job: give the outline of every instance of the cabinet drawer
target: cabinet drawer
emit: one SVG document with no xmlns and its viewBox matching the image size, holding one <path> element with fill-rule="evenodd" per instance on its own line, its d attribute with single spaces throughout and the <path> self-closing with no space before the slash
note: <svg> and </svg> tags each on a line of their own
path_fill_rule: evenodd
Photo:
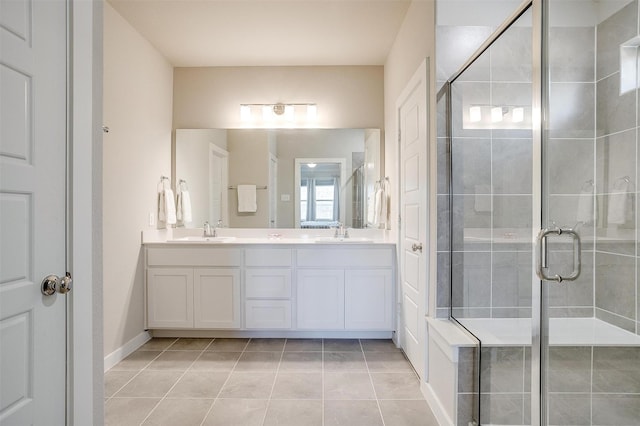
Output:
<svg viewBox="0 0 640 426">
<path fill-rule="evenodd" d="M 247 329 L 287 329 L 291 328 L 291 302 L 282 300 L 247 300 L 245 303 L 245 325 Z"/>
<path fill-rule="evenodd" d="M 215 267 L 219 266 L 238 267 L 241 265 L 241 250 L 230 248 L 198 248 L 151 248 L 147 249 L 147 264 L 150 266 L 208 266 Z"/>
<path fill-rule="evenodd" d="M 245 294 L 247 298 L 291 298 L 291 269 L 279 269 L 246 269 Z"/>
<path fill-rule="evenodd" d="M 264 267 L 268 266 L 279 267 L 288 267 L 292 265 L 292 249 L 264 248 L 251 248 L 245 250 L 245 262 L 246 266 L 251 266 Z"/>
<path fill-rule="evenodd" d="M 389 248 L 352 248 L 321 247 L 317 248 L 297 249 L 297 267 L 380 267 L 389 268 L 393 266 L 393 250 Z"/>
</svg>

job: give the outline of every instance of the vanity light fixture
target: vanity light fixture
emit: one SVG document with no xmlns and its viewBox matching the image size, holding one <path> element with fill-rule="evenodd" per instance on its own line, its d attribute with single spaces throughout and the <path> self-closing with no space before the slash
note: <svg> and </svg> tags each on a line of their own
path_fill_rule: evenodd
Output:
<svg viewBox="0 0 640 426">
<path fill-rule="evenodd" d="M 468 106 L 468 114 L 464 119 L 466 125 L 474 123 L 470 128 L 484 128 L 488 125 L 487 121 L 490 117 L 491 123 L 502 123 L 500 128 L 511 128 L 512 124 L 517 124 L 516 128 L 520 128 L 521 124 L 525 121 L 525 114 L 528 107 L 525 105 L 507 105 L 495 106 L 484 104 L 472 104 Z"/>
<path fill-rule="evenodd" d="M 240 117 L 242 122 L 248 122 L 255 118 L 253 110 L 260 109 L 262 116 L 262 120 L 269 123 L 276 122 L 283 122 L 292 123 L 295 121 L 304 121 L 305 116 L 308 121 L 315 121 L 317 117 L 317 105 L 309 103 L 298 104 L 296 103 L 278 103 L 274 104 L 240 104 Z"/>
<path fill-rule="evenodd" d="M 314 168 L 318 165 L 315 163 L 307 163 L 307 167 L 312 168 Z"/>
</svg>

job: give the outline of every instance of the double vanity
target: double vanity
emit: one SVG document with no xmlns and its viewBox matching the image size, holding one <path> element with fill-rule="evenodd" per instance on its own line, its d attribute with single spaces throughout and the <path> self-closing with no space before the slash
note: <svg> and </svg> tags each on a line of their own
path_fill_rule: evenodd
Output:
<svg viewBox="0 0 640 426">
<path fill-rule="evenodd" d="M 143 231 L 146 283 L 146 326 L 156 336 L 205 337 L 341 337 L 390 338 L 395 329 L 396 267 L 395 244 L 385 240 L 384 230 L 355 230 L 349 238 L 335 238 L 331 230 L 220 229 L 216 237 L 203 237 L 200 229 L 178 229 Z"/>
</svg>

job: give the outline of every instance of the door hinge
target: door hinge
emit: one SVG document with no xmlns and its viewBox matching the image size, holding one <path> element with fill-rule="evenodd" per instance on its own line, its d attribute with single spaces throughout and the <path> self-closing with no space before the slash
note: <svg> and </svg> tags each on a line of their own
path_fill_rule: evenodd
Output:
<svg viewBox="0 0 640 426">
<path fill-rule="evenodd" d="M 401 130 L 398 130 L 398 142 L 401 142 Z"/>
</svg>

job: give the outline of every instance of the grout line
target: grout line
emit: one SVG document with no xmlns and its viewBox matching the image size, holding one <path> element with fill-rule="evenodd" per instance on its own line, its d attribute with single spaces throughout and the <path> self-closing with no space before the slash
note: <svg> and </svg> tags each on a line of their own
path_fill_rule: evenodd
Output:
<svg viewBox="0 0 640 426">
<path fill-rule="evenodd" d="M 382 423 L 383 426 L 385 426 L 385 422 L 380 405 L 380 402 L 374 385 L 372 375 L 371 377 L 371 372 L 369 368 L 368 363 L 362 344 L 361 339 L 358 339 L 359 345 L 360 345 L 364 360 L 365 360 L 365 365 L 367 369 L 367 374 L 369 378 L 373 391 L 376 403 Z"/>
<path fill-rule="evenodd" d="M 180 380 L 184 377 L 187 372 L 196 361 L 202 354 L 205 350 L 201 350 L 200 353 L 182 373 L 169 389 L 153 408 L 142 421 L 140 424 L 142 425 L 152 414 L 158 407 L 166 398 L 168 394 L 172 391 Z M 169 349 L 180 339 L 178 338 L 167 348 L 163 351 L 161 353 L 156 359 L 164 353 L 169 351 Z M 166 371 L 164 370 L 150 370 L 153 371 Z M 165 370 L 168 371 L 177 371 L 175 370 Z"/>
<path fill-rule="evenodd" d="M 164 353 L 169 347 L 175 343 L 178 339 L 176 338 L 166 349 L 160 350 L 159 354 L 148 362 L 142 367 L 123 385 L 110 397 L 105 400 L 105 404 L 115 396 L 119 392 L 139 375 L 144 370 L 154 361 Z M 139 351 L 142 352 L 151 352 L 146 350 L 141 351 L 141 348 L 139 348 L 131 354 L 129 356 Z M 111 370 L 109 371 L 135 371 L 137 370 Z"/>
<path fill-rule="evenodd" d="M 275 374 L 273 381 L 272 388 L 269 396 L 267 400 L 267 404 L 263 418 L 262 423 L 260 424 L 264 425 L 268 412 L 277 380 L 278 379 L 279 371 L 282 361 L 286 345 L 288 339 L 285 338 L 285 340 L 282 349 L 280 358 Z"/>
<path fill-rule="evenodd" d="M 321 339 L 321 395 L 321 421 L 322 426 L 326 425 L 325 424 L 325 370 L 324 366 L 325 362 L 324 357 L 324 340 L 326 339 Z"/>
<path fill-rule="evenodd" d="M 220 388 L 209 409 L 203 418 L 201 425 L 202 426 L 210 414 L 216 402 L 220 399 L 220 395 L 222 391 L 228 382 L 234 371 L 238 363 L 245 351 L 249 344 L 251 340 L 250 338 L 243 348 L 238 358 L 229 372 L 227 378 L 224 382 Z M 212 341 L 207 348 L 208 348 L 214 343 Z"/>
</svg>

